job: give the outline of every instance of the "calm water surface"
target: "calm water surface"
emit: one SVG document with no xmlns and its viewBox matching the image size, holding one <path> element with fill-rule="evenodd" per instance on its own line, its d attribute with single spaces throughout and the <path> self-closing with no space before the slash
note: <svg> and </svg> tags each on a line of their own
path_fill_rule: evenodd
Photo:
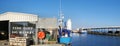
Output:
<svg viewBox="0 0 120 46">
<path fill-rule="evenodd" d="M 73 33 L 72 36 L 72 46 L 120 46 L 120 37 L 114 36 L 109 36 L 99 35 L 85 34 L 81 34 Z"/>
</svg>

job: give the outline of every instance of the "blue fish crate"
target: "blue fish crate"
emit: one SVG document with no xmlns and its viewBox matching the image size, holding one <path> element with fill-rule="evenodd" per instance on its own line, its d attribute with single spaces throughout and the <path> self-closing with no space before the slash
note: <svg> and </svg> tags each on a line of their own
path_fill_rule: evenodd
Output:
<svg viewBox="0 0 120 46">
<path fill-rule="evenodd" d="M 71 43 L 71 37 L 60 37 L 60 43 L 67 44 Z"/>
</svg>

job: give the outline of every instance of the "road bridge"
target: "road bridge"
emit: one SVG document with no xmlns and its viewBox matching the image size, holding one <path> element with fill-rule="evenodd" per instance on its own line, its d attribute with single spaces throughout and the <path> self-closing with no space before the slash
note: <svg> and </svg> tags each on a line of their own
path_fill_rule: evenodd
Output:
<svg viewBox="0 0 120 46">
<path fill-rule="evenodd" d="M 120 35 L 120 26 L 112 26 L 110 27 L 101 27 L 89 28 L 80 28 L 79 31 L 86 31 L 91 34 L 99 34 L 112 35 Z"/>
</svg>

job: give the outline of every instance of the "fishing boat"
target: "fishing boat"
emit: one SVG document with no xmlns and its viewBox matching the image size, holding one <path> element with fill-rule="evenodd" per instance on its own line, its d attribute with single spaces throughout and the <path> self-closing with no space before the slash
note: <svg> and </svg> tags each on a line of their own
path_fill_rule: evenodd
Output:
<svg viewBox="0 0 120 46">
<path fill-rule="evenodd" d="M 58 37 L 59 43 L 63 44 L 67 44 L 67 45 L 71 43 L 71 39 L 70 34 L 71 33 L 70 30 L 64 29 L 59 29 L 59 39 Z"/>
<path fill-rule="evenodd" d="M 60 13 L 59 16 L 60 16 L 60 19 L 58 21 L 59 22 L 59 29 L 58 29 L 59 35 L 58 35 L 58 43 L 60 43 L 60 44 L 65 44 L 67 46 L 70 45 L 71 42 L 71 36 L 70 36 L 71 31 L 66 26 L 64 27 L 63 23 L 64 23 L 64 20 L 63 21 L 64 17 L 62 12 L 62 7 L 61 7 L 61 0 L 60 0 Z M 71 22 L 71 20 L 68 21 L 68 22 Z M 67 25 L 71 25 L 71 23 Z M 71 26 L 69 26 L 71 28 Z M 63 27 L 64 27 L 64 28 Z"/>
</svg>

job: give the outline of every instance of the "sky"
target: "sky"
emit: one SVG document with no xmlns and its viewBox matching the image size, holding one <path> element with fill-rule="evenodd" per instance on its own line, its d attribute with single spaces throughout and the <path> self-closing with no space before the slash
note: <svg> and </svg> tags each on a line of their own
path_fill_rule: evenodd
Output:
<svg viewBox="0 0 120 46">
<path fill-rule="evenodd" d="M 62 0 L 62 10 L 64 14 L 64 20 L 67 21 L 67 19 L 71 19 L 72 21 L 72 26 L 75 30 L 75 28 L 80 28 L 95 27 L 99 27 L 114 26 L 120 26 L 120 0 Z M 59 16 L 60 0 L 0 0 L 0 14 L 7 12 L 19 12 L 33 14 L 39 15 L 39 17 L 48 18 L 54 17 L 59 18 Z"/>
</svg>

